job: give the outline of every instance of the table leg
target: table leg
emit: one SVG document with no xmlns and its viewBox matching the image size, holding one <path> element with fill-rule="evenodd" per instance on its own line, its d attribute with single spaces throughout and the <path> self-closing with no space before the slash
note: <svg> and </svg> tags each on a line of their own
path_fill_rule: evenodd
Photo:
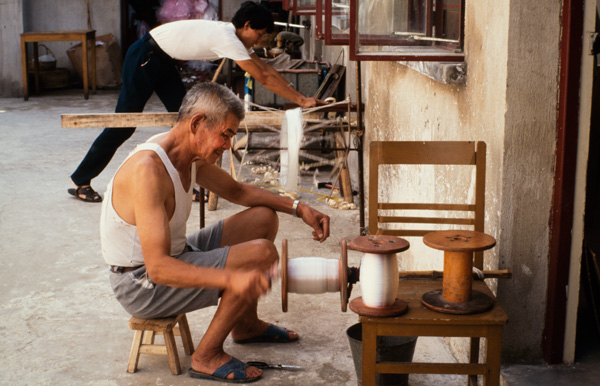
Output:
<svg viewBox="0 0 600 386">
<path fill-rule="evenodd" d="M 29 97 L 28 82 L 27 59 L 27 44 L 24 38 L 22 36 L 21 39 L 21 50 L 22 62 L 23 84 L 23 96 L 25 101 L 27 101 Z"/>
<path fill-rule="evenodd" d="M 487 338 L 486 363 L 488 370 L 488 374 L 484 378 L 484 384 L 487 386 L 498 386 L 500 382 L 501 351 L 502 345 L 502 326 L 490 326 Z"/>
<path fill-rule="evenodd" d="M 97 79 L 96 74 L 96 50 L 95 39 L 95 35 L 94 33 L 92 37 L 91 58 L 92 62 L 91 65 L 92 77 L 91 81 L 92 87 L 92 93 L 95 94 L 97 85 L 96 83 Z"/>
<path fill-rule="evenodd" d="M 82 56 L 83 72 L 82 77 L 83 81 L 84 97 L 87 101 L 88 97 L 89 99 L 88 80 L 89 75 L 88 70 L 88 40 L 86 36 L 84 36 L 82 40 L 82 51 L 83 49 Z"/>
<path fill-rule="evenodd" d="M 40 91 L 39 72 L 39 55 L 38 42 L 33 42 L 33 49 L 34 69 L 34 73 L 35 95 L 39 95 Z"/>
<path fill-rule="evenodd" d="M 374 386 L 376 379 L 376 373 L 375 369 L 376 365 L 376 350 L 377 338 L 376 329 L 374 325 L 367 323 L 363 323 L 362 326 L 362 386 Z"/>
<path fill-rule="evenodd" d="M 475 364 L 479 363 L 480 342 L 480 338 L 476 337 L 472 337 L 474 338 L 470 338 L 470 348 L 469 361 L 471 364 Z M 477 379 L 477 375 L 469 375 L 468 380 L 469 378 L 469 386 L 477 386 L 478 384 Z"/>
</svg>

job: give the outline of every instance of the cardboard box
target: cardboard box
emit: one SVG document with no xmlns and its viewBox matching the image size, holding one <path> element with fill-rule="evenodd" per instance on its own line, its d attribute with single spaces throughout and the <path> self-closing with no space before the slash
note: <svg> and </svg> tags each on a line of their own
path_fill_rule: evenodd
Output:
<svg viewBox="0 0 600 386">
<path fill-rule="evenodd" d="M 111 34 L 96 37 L 96 84 L 98 88 L 115 88 L 121 85 L 121 81 L 122 61 L 120 49 L 115 37 Z M 82 81 L 83 67 L 82 58 L 83 52 L 81 42 L 68 49 L 67 54 L 81 82 Z M 91 76 L 91 50 L 88 48 L 88 56 L 89 60 L 88 71 Z"/>
</svg>

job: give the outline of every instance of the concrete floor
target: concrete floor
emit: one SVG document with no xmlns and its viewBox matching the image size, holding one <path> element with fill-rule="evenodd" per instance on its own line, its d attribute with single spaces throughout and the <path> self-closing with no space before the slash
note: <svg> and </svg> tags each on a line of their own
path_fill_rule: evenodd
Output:
<svg viewBox="0 0 600 386">
<path fill-rule="evenodd" d="M 100 129 L 61 129 L 60 115 L 70 113 L 113 112 L 118 93 L 111 91 L 100 91 L 85 101 L 79 89 L 48 93 L 25 102 L 20 98 L 0 99 L 0 232 L 2 239 L 0 246 L 0 343 L 0 385 L 65 385 L 82 384 L 105 385 L 179 385 L 216 384 L 198 382 L 185 375 L 191 361 L 179 348 L 185 374 L 171 376 L 165 357 L 142 355 L 136 374 L 125 372 L 133 333 L 127 327 L 128 315 L 114 299 L 108 283 L 108 272 L 101 255 L 98 229 L 100 205 L 81 202 L 69 196 L 66 191 L 70 186 L 69 177 Z M 231 354 L 243 360 L 256 360 L 302 366 L 305 370 L 298 372 L 267 370 L 259 384 L 278 385 L 355 385 L 357 381 L 345 329 L 357 322 L 357 314 L 340 312 L 339 294 L 305 295 L 290 294 L 288 313 L 282 313 L 280 291 L 277 282 L 270 293 L 262 299 L 258 310 L 263 319 L 294 329 L 302 336 L 299 342 L 287 345 L 235 345 L 228 338 L 225 348 Z M 284 237 L 289 241 L 289 257 L 312 256 L 339 258 L 339 240 L 358 236 L 359 211 L 338 211 L 317 200 L 318 196 L 304 193 L 301 198 L 332 217 L 331 238 L 321 245 L 311 240 L 310 229 L 299 220 L 287 215 L 280 215 L 280 229 L 277 246 Z M 120 163 L 133 147 L 164 128 L 141 128 L 120 149 L 107 169 L 92 184 L 101 193 Z M 454 361 L 452 357 L 437 338 L 419 338 L 414 361 Z M 465 376 L 441 375 L 410 375 L 410 385 L 462 385 L 466 383 Z M 215 309 L 211 308 L 188 314 L 194 342 L 199 341 Z M 511 384 L 560 384 L 555 382 L 529 383 L 543 367 L 536 366 L 512 372 L 506 380 Z M 217 211 L 207 213 L 207 224 L 229 215 L 240 209 L 221 200 Z M 198 207 L 196 203 L 187 227 L 190 232 L 198 228 Z M 159 101 L 153 97 L 145 111 L 164 111 Z M 551 372 L 550 379 L 556 381 L 562 373 L 581 374 L 570 369 Z M 360 254 L 350 251 L 350 265 L 359 266 Z M 360 286 L 356 286 L 352 297 L 360 295 Z"/>
</svg>

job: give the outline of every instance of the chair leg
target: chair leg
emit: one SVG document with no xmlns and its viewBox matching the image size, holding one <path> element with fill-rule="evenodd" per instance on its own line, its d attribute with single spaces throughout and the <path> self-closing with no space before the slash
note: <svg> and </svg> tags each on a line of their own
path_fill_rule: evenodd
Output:
<svg viewBox="0 0 600 386">
<path fill-rule="evenodd" d="M 181 368 L 173 331 L 165 331 L 164 336 L 170 368 L 173 375 L 177 375 L 181 374 Z"/>
<path fill-rule="evenodd" d="M 194 350 L 194 346 L 186 315 L 184 313 L 179 321 L 179 330 L 183 345 L 184 351 L 187 355 L 192 355 Z"/>
<path fill-rule="evenodd" d="M 133 341 L 131 349 L 128 363 L 127 372 L 134 373 L 137 369 L 140 354 L 140 350 L 142 343 L 143 331 L 137 329 L 135 332 Z"/>
</svg>

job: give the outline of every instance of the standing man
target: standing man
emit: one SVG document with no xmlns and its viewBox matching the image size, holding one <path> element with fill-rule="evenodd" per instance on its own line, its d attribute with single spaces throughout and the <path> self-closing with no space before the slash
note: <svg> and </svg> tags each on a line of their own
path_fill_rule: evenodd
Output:
<svg viewBox="0 0 600 386">
<path fill-rule="evenodd" d="M 164 24 L 153 29 L 130 47 L 125 58 L 122 75 L 123 83 L 115 110 L 116 113 L 141 112 L 154 91 L 170 113 L 178 111 L 186 91 L 175 65 L 177 60 L 199 60 L 210 61 L 222 58 L 228 58 L 236 62 L 238 66 L 271 91 L 303 107 L 309 107 L 326 104 L 325 102 L 302 95 L 280 74 L 270 66 L 266 64 L 253 52 L 252 48 L 264 34 L 273 30 L 274 26 L 271 12 L 259 4 L 249 1 L 243 3 L 234 16 L 231 23 L 207 20 L 182 20 Z M 102 198 L 91 186 L 91 180 L 101 173 L 111 160 L 119 146 L 133 134 L 136 128 L 106 128 L 97 138 L 80 164 L 71 176 L 75 188 L 68 189 L 68 193 L 86 202 L 101 202 Z"/>
<path fill-rule="evenodd" d="M 270 288 L 270 274 L 277 266 L 279 256 L 274 243 L 278 230 L 278 211 L 298 216 L 313 229 L 313 239 L 322 242 L 329 237 L 329 217 L 298 200 L 294 201 L 255 186 L 238 182 L 214 163 L 230 146 L 230 140 L 244 116 L 243 102 L 228 89 L 215 83 L 199 83 L 192 88 L 185 97 L 176 123 L 169 132 L 155 136 L 132 152 L 119 169 L 109 184 L 102 207 L 101 224 L 102 253 L 110 268 L 110 282 L 117 299 L 130 314 L 142 318 L 168 317 L 217 304 L 220 296 L 219 306 L 199 345 L 192 356 L 190 374 L 194 378 L 248 382 L 257 380 L 263 372 L 223 352 L 223 342 L 230 333 L 236 343 L 266 342 L 283 343 L 296 341 L 299 334 L 263 321 L 257 315 L 257 300 Z M 249 208 L 199 231 L 186 239 L 186 224 L 191 208 L 194 183 L 209 189 L 224 199 Z"/>
</svg>

